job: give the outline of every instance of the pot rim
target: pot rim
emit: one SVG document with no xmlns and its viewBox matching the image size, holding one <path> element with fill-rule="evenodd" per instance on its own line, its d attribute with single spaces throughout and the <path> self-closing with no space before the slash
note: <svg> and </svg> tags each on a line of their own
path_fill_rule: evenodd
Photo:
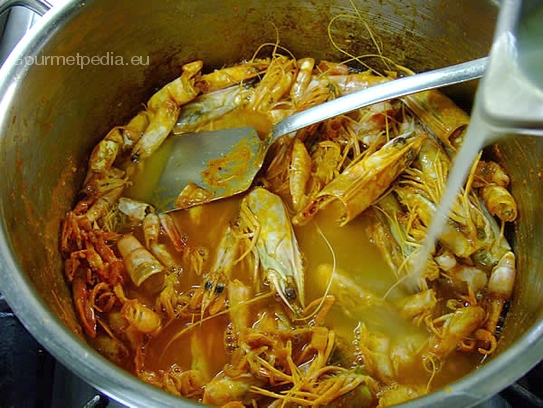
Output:
<svg viewBox="0 0 543 408">
<path fill-rule="evenodd" d="M 81 378 L 110 397 L 128 406 L 152 406 L 171 407 L 200 405 L 195 402 L 173 396 L 141 380 L 116 366 L 72 333 L 59 318 L 51 313 L 27 277 L 19 271 L 19 267 L 11 252 L 4 213 L 0 206 L 0 286 L 2 293 L 15 314 L 26 328 L 55 358 Z M 453 406 L 472 406 L 499 392 L 517 380 L 537 364 L 543 357 L 543 324 L 535 324 L 512 345 L 498 356 L 458 381 L 418 399 L 402 404 L 405 408 L 441 406 L 445 404 Z M 66 2 L 54 7 L 35 24 L 14 49 L 0 70 L 0 129 L 8 122 L 7 113 L 18 82 L 27 75 L 25 66 L 19 63 L 25 56 L 36 55 L 42 46 L 62 23 L 86 7 L 92 0 L 66 0 Z"/>
</svg>

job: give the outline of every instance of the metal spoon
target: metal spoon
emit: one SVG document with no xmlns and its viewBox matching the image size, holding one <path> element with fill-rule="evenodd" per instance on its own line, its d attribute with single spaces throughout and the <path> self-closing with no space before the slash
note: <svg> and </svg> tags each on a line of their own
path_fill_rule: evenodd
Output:
<svg viewBox="0 0 543 408">
<path fill-rule="evenodd" d="M 168 212 L 232 196 L 248 189 L 262 165 L 269 147 L 281 136 L 288 135 L 294 136 L 296 131 L 308 126 L 345 113 L 373 104 L 419 92 L 468 81 L 482 77 L 487 64 L 487 57 L 422 73 L 404 77 L 367 88 L 308 109 L 290 116 L 274 125 L 265 140 L 261 140 L 255 129 L 248 127 L 177 135 L 173 135 L 167 160 L 162 173 L 152 195 L 153 203 L 159 211 Z M 181 192 L 188 184 L 194 189 L 189 198 L 178 199 Z"/>
</svg>

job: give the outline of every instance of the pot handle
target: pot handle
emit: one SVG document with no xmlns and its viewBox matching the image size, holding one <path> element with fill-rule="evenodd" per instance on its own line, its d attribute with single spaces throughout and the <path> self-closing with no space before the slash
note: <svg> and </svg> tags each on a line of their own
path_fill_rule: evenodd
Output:
<svg viewBox="0 0 543 408">
<path fill-rule="evenodd" d="M 52 6 L 45 0 L 0 0 L 0 14 L 15 6 L 21 6 L 31 10 L 41 16 L 47 12 Z"/>
</svg>

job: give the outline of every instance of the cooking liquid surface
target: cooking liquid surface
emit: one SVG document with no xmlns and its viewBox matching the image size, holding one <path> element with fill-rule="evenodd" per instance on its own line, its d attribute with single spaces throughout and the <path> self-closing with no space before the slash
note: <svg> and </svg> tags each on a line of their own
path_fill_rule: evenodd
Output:
<svg viewBox="0 0 543 408">
<path fill-rule="evenodd" d="M 369 219 L 363 214 L 342 228 L 338 224 L 339 209 L 332 204 L 318 214 L 315 220 L 304 226 L 294 228 L 304 258 L 305 276 L 306 304 L 325 295 L 328 282 L 315 272 L 320 264 L 333 264 L 335 259 L 336 267 L 345 270 L 361 289 L 382 298 L 397 280 L 389 266 L 384 261 L 377 247 L 371 243 L 365 231 Z M 211 379 L 230 360 L 224 345 L 225 331 L 230 319 L 226 313 L 186 329 L 191 324 L 188 319 L 174 320 L 146 345 L 145 369 L 166 371 L 175 363 L 184 370 L 197 367 Z M 418 327 L 398 316 L 396 309 L 369 308 L 342 304 L 342 299 L 337 297 L 335 303 L 327 315 L 325 325 L 334 330 L 353 351 L 356 340 L 353 332 L 363 323 L 373 333 L 381 333 L 387 336 L 393 344 L 400 344 L 410 336 L 422 336 L 426 338 L 430 335 L 424 325 Z M 227 224 L 237 218 L 242 195 L 171 213 L 178 229 L 186 240 L 187 247 L 196 250 L 203 247 L 209 249 L 209 257 L 203 264 L 202 273 L 208 273 L 215 256 L 215 252 Z M 472 371 L 482 361 L 478 354 L 454 352 L 433 378 L 431 373 L 424 369 L 420 353 L 413 364 L 405 366 L 398 379 L 405 384 L 426 387 L 431 378 L 431 390 L 450 383 Z M 138 175 L 127 195 L 152 203 L 151 195 L 152 183 L 148 182 L 157 176 L 162 161 L 166 159 L 167 150 L 150 158 L 145 164 L 145 171 Z M 202 283 L 202 276 L 197 274 L 181 255 L 177 253 L 182 270 L 178 291 L 185 292 Z M 269 288 L 260 281 L 255 283 L 252 272 L 240 266 L 233 270 L 231 279 L 238 279 L 257 289 L 257 293 L 269 292 Z M 275 298 L 269 297 L 253 304 L 250 310 L 253 315 L 251 321 L 257 321 L 257 312 L 275 307 L 278 303 Z M 407 294 L 396 289 L 386 299 L 393 304 Z M 474 146 L 474 139 L 466 138 L 473 143 L 466 148 L 476 152 L 480 145 Z M 466 167 L 470 167 L 473 154 L 465 159 Z M 185 332 L 172 342 L 171 338 L 181 331 Z M 237 126 L 242 126 L 247 123 L 243 118 Z M 347 307 L 351 313 L 348 317 L 344 311 Z M 165 245 L 170 242 L 164 238 Z"/>
</svg>

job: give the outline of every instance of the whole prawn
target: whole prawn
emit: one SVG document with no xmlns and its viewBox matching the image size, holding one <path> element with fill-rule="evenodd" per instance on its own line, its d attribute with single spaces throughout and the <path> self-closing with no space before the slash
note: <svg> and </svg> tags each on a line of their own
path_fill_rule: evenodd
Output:
<svg viewBox="0 0 543 408">
<path fill-rule="evenodd" d="M 317 211 L 327 205 L 332 201 L 337 200 L 342 204 L 344 210 L 339 219 L 340 225 L 344 225 L 366 209 L 384 193 L 395 179 L 401 174 L 417 155 L 419 149 L 426 135 L 415 131 L 394 138 L 373 154 L 365 156 L 360 160 L 354 163 L 324 187 L 317 195 L 293 220 L 300 225 L 306 223 L 316 215 Z"/>
<path fill-rule="evenodd" d="M 305 298 L 304 293 L 304 268 L 300 249 L 286 209 L 280 197 L 262 188 L 256 187 L 243 200 L 241 204 L 240 219 L 243 224 L 242 230 L 246 230 L 254 233 L 254 242 L 258 255 L 264 279 L 279 296 L 285 306 L 295 314 L 300 315 L 304 308 Z"/>
</svg>

